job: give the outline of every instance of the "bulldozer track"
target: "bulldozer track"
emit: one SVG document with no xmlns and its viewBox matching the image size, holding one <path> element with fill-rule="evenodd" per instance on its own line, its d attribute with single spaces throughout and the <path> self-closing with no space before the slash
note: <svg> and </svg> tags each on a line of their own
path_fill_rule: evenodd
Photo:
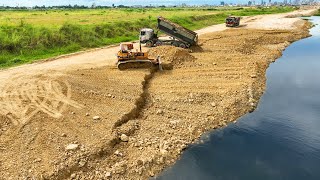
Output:
<svg viewBox="0 0 320 180">
<path fill-rule="evenodd" d="M 60 118 L 68 105 L 77 108 L 84 107 L 71 99 L 72 94 L 71 91 L 71 85 L 67 82 L 62 82 L 57 80 L 53 80 L 49 78 L 41 78 L 33 77 L 27 81 L 25 81 L 25 77 L 16 77 L 11 80 L 0 89 L 0 106 L 2 107 L 0 110 L 0 115 L 5 116 L 10 119 L 14 126 L 23 125 L 29 122 L 30 119 L 38 113 L 41 112 L 46 114 L 51 117 L 56 118 Z"/>
</svg>

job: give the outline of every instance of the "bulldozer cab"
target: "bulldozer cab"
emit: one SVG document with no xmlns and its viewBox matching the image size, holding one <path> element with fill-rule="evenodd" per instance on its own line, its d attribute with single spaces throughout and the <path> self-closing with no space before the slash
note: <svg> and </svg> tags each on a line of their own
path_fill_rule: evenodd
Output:
<svg viewBox="0 0 320 180">
<path fill-rule="evenodd" d="M 121 43 L 120 46 L 120 50 L 123 52 L 128 52 L 132 50 L 134 48 L 132 43 Z"/>
</svg>

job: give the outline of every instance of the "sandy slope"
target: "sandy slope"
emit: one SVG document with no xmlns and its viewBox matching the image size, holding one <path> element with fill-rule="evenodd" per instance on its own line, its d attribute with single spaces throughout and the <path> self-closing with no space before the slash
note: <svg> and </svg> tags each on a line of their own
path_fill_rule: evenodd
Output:
<svg viewBox="0 0 320 180">
<path fill-rule="evenodd" d="M 49 61 L 25 65 L 0 71 L 0 156 L 0 175 L 6 179 L 13 179 L 29 177 L 59 179 L 72 177 L 85 178 L 143 179 L 154 175 L 177 159 L 182 149 L 205 131 L 222 126 L 254 108 L 264 88 L 265 70 L 271 61 L 280 55 L 281 50 L 291 42 L 307 35 L 305 22 L 296 18 L 287 18 L 297 14 L 310 13 L 311 9 L 292 13 L 250 17 L 243 18 L 242 27 L 221 32 L 227 28 L 222 25 L 216 25 L 197 31 L 200 35 L 200 47 L 192 48 L 194 58 L 190 58 L 188 52 L 174 48 L 156 50 L 161 54 L 172 58 L 176 63 L 173 70 L 158 73 L 141 70 L 119 71 L 114 67 L 115 57 L 118 47 L 109 47 L 76 54 Z M 130 136 L 129 142 L 120 142 L 119 137 L 123 134 Z M 279 29 L 270 31 L 250 30 L 255 28 L 264 29 Z M 76 149 L 70 150 L 65 148 L 73 143 Z"/>
</svg>

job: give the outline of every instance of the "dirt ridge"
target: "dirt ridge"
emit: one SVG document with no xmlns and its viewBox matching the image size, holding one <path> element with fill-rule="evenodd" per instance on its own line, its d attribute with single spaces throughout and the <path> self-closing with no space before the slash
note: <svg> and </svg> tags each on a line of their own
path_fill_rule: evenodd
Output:
<svg viewBox="0 0 320 180">
<path fill-rule="evenodd" d="M 122 134 L 129 136 L 134 133 L 137 128 L 130 128 L 130 130 L 125 132 L 121 130 L 121 126 L 129 122 L 129 121 L 133 121 L 141 117 L 144 108 L 150 96 L 148 89 L 153 78 L 156 73 L 160 73 L 158 69 L 152 68 L 149 73 L 146 74 L 142 83 L 142 92 L 136 100 L 134 104 L 134 108 L 127 113 L 122 116 L 119 120 L 114 123 L 113 130 L 113 139 L 100 148 L 96 151 L 83 154 L 75 159 L 71 160 L 71 163 L 67 165 L 63 162 L 61 163 L 64 164 L 63 168 L 46 176 L 45 180 L 46 179 L 64 179 L 68 178 L 72 174 L 79 171 L 88 171 L 93 168 L 88 168 L 87 166 L 79 167 L 78 162 L 82 159 L 87 159 L 87 162 L 96 160 L 104 158 L 110 155 L 114 154 L 117 145 L 118 145 L 122 142 L 120 138 Z M 173 66 L 170 64 L 164 64 L 164 70 L 170 70 Z"/>
<path fill-rule="evenodd" d="M 149 74 L 148 74 L 144 77 L 144 81 L 142 83 L 142 88 L 143 92 L 141 93 L 139 98 L 138 98 L 134 104 L 135 104 L 135 107 L 129 112 L 125 114 L 115 123 L 113 128 L 115 129 L 121 126 L 131 120 L 133 120 L 139 118 L 140 115 L 141 117 L 141 113 L 146 103 L 148 98 L 150 95 L 148 91 L 148 90 L 150 83 L 150 82 L 154 76 L 154 75 L 157 71 L 153 69 L 151 69 Z"/>
</svg>

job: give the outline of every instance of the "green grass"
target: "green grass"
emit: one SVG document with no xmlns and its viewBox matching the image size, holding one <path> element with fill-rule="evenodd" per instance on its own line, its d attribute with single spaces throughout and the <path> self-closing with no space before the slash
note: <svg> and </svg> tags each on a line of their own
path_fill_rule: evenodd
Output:
<svg viewBox="0 0 320 180">
<path fill-rule="evenodd" d="M 318 9 L 317 13 L 313 16 L 320 16 L 320 9 Z"/>
<path fill-rule="evenodd" d="M 291 11 L 295 9 L 291 7 L 274 7 L 272 8 L 241 8 L 221 9 L 197 8 L 193 9 L 189 8 L 165 8 L 143 9 L 134 9 L 130 8 L 124 9 L 107 9 L 85 10 L 64 10 L 36 11 L 32 10 L 28 11 L 0 11 L 0 68 L 8 67 L 47 58 L 78 51 L 83 49 L 103 46 L 121 42 L 134 40 L 138 38 L 139 30 L 144 27 L 156 28 L 156 18 L 160 15 L 165 17 L 181 25 L 193 30 L 212 25 L 222 23 L 228 15 L 246 16 L 250 15 L 280 13 Z"/>
</svg>

